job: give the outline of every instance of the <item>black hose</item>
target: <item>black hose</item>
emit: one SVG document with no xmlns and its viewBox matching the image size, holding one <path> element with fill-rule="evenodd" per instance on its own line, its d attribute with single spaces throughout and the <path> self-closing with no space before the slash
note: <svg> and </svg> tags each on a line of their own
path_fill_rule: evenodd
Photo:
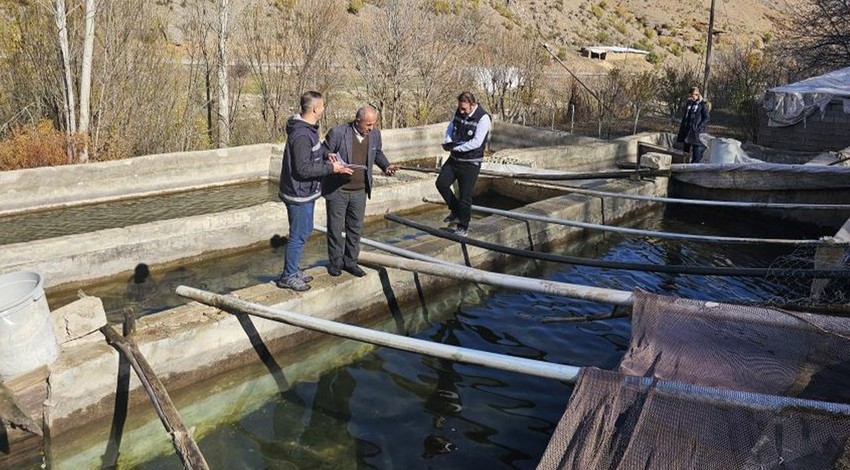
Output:
<svg viewBox="0 0 850 470">
<path fill-rule="evenodd" d="M 746 277 L 792 277 L 810 279 L 818 278 L 831 279 L 845 279 L 850 278 L 850 269 L 825 270 L 805 269 L 740 268 L 734 267 L 666 265 L 621 262 L 578 257 L 538 252 L 514 248 L 461 236 L 451 232 L 431 227 L 393 214 L 387 213 L 386 219 L 427 233 L 440 238 L 447 239 L 489 250 L 516 256 L 560 263 L 605 268 L 638 271 L 685 274 Z"/>
</svg>

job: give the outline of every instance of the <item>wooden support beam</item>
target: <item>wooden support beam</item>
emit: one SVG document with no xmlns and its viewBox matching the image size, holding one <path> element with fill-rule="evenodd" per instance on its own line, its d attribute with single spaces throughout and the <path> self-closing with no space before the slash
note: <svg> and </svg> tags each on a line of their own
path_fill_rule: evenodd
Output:
<svg viewBox="0 0 850 470">
<path fill-rule="evenodd" d="M 108 343 L 124 354 L 137 374 L 166 430 L 172 438 L 172 442 L 178 456 L 186 469 L 208 469 L 209 467 L 190 431 L 183 422 L 167 391 L 134 342 L 118 333 L 112 326 L 106 325 L 100 329 L 106 338 Z"/>
</svg>

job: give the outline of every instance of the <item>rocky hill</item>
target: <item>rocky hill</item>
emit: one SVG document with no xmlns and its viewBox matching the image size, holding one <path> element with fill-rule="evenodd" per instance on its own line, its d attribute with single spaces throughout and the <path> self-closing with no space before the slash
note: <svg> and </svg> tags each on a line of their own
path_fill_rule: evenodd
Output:
<svg viewBox="0 0 850 470">
<path fill-rule="evenodd" d="M 682 59 L 700 61 L 704 56 L 710 9 L 710 0 L 488 0 L 485 6 L 502 16 L 501 23 L 506 28 L 520 27 L 527 31 L 532 31 L 541 39 L 557 48 L 562 57 L 576 57 L 581 47 L 591 45 L 631 47 L 650 51 L 649 61 L 654 63 Z M 786 26 L 791 12 L 801 4 L 801 0 L 776 2 L 771 0 L 717 0 L 715 10 L 715 44 L 722 49 L 723 45 L 739 42 L 761 47 L 775 39 Z"/>
</svg>

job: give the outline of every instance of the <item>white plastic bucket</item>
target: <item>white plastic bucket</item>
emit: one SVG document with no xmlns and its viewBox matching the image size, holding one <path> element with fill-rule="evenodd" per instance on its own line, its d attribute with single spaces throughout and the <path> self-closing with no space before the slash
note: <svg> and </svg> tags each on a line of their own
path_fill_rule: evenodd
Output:
<svg viewBox="0 0 850 470">
<path fill-rule="evenodd" d="M 14 272 L 0 276 L 0 381 L 5 381 L 51 363 L 57 358 L 59 349 L 43 287 L 43 279 L 39 274 L 32 272 Z"/>
</svg>

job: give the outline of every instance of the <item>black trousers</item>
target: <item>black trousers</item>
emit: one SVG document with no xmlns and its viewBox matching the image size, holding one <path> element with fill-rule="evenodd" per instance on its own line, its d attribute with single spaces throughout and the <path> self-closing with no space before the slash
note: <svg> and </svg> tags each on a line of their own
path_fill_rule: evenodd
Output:
<svg viewBox="0 0 850 470">
<path fill-rule="evenodd" d="M 339 267 L 350 266 L 356 266 L 360 249 L 360 239 L 362 235 L 363 229 L 367 196 L 365 191 L 346 192 L 338 190 L 325 196 L 326 201 L 328 257 L 331 265 Z M 343 229 L 346 233 L 346 238 L 342 236 Z"/>
<path fill-rule="evenodd" d="M 443 165 L 436 181 L 436 187 L 452 213 L 458 217 L 458 226 L 464 228 L 468 228 L 471 215 L 472 198 L 474 193 L 474 186 L 480 171 L 481 162 L 464 162 L 450 157 Z M 456 196 L 452 190 L 453 181 L 458 181 L 458 195 Z"/>
</svg>

